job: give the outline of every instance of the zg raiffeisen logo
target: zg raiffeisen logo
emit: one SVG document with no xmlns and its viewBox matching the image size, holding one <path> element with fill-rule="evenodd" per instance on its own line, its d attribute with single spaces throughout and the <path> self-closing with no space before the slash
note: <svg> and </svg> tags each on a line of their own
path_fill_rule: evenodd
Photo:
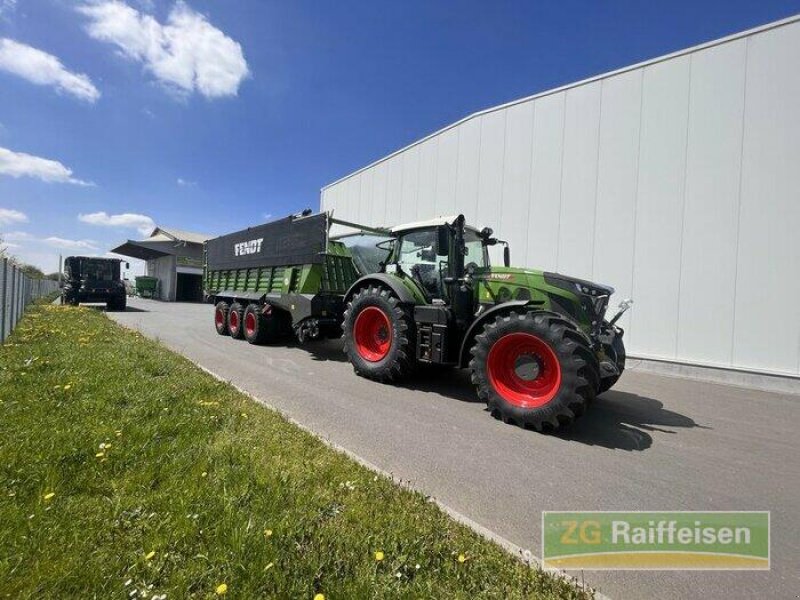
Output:
<svg viewBox="0 0 800 600">
<path fill-rule="evenodd" d="M 768 512 L 544 512 L 542 519 L 542 560 L 545 568 L 596 570 L 766 570 L 770 568 L 769 555 L 770 537 Z"/>
</svg>

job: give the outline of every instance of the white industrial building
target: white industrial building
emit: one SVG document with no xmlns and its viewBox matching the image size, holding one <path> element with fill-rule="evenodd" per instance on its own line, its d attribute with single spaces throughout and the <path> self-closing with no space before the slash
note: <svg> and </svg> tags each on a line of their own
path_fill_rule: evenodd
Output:
<svg viewBox="0 0 800 600">
<path fill-rule="evenodd" d="M 770 386 L 796 389 L 800 372 L 800 15 L 772 24 L 473 114 L 329 185 L 322 189 L 321 206 L 341 218 L 373 225 L 390 225 L 461 212 L 475 225 L 493 227 L 497 236 L 511 242 L 512 264 L 559 272 L 614 285 L 617 301 L 631 296 L 636 302 L 623 321 L 629 353 L 657 367 L 735 381 L 738 377 Z"/>
</svg>

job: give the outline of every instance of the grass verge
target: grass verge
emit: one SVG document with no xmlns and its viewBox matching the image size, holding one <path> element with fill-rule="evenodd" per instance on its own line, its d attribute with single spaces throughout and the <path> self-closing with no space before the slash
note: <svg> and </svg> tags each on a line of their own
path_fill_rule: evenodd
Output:
<svg viewBox="0 0 800 600">
<path fill-rule="evenodd" d="M 0 355 L 0 595 L 16 598 L 199 598 L 232 597 L 327 598 L 580 598 L 584 595 L 567 582 L 521 564 L 494 544 L 454 522 L 421 495 L 399 487 L 325 446 L 322 442 L 161 346 L 117 325 L 93 309 L 41 305 L 32 307 Z"/>
</svg>

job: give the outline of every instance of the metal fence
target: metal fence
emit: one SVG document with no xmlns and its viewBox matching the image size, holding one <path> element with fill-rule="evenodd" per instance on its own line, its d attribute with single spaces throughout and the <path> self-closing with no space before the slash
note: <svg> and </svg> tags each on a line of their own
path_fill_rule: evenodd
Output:
<svg viewBox="0 0 800 600">
<path fill-rule="evenodd" d="M 0 264 L 0 343 L 3 343 L 14 329 L 29 304 L 36 299 L 59 290 L 58 281 L 41 279 L 32 279 L 24 274 L 18 267 L 6 259 L 1 259 Z"/>
</svg>

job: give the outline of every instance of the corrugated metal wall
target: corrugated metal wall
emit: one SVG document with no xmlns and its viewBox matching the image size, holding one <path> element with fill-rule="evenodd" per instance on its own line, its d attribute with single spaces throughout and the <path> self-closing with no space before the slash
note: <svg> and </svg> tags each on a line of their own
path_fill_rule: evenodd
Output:
<svg viewBox="0 0 800 600">
<path fill-rule="evenodd" d="M 631 355 L 800 376 L 800 34 L 800 21 L 794 19 L 469 117 L 322 190 L 321 205 L 341 218 L 376 225 L 394 224 L 461 212 L 476 226 L 488 225 L 511 243 L 513 264 L 558 271 L 615 285 L 618 299 L 633 297 L 636 303 L 623 322 Z"/>
</svg>

